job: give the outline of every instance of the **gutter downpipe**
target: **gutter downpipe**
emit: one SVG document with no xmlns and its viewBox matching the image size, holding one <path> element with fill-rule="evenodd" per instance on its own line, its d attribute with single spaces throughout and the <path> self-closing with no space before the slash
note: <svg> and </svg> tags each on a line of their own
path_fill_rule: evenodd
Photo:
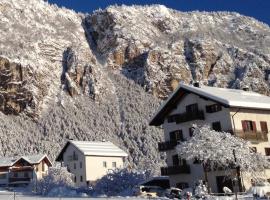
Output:
<svg viewBox="0 0 270 200">
<path fill-rule="evenodd" d="M 234 117 L 241 109 L 242 108 L 238 108 L 238 109 L 232 116 L 233 130 L 234 134 L 236 130 L 235 126 Z"/>
<path fill-rule="evenodd" d="M 237 170 L 237 174 L 238 184 L 239 190 L 241 193 L 244 187 L 243 177 L 242 177 L 240 173 L 241 171 L 240 172 L 240 167 L 237 167 L 236 172 Z M 233 130 L 234 135 L 236 130 L 235 126 L 234 117 L 241 109 L 242 108 L 238 108 L 238 109 L 232 116 Z M 236 162 L 235 151 L 236 150 L 233 150 L 233 152 L 235 160 Z M 241 186 L 240 179 L 242 183 L 242 184 Z M 237 200 L 237 195 L 236 198 Z"/>
</svg>

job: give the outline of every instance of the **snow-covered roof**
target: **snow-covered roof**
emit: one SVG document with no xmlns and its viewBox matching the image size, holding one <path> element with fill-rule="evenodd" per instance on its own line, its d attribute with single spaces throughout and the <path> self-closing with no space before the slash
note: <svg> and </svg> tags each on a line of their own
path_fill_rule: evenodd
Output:
<svg viewBox="0 0 270 200">
<path fill-rule="evenodd" d="M 188 93 L 192 93 L 219 103 L 227 107 L 232 107 L 252 109 L 270 110 L 270 97 L 257 93 L 250 91 L 246 91 L 238 89 L 231 89 L 214 87 L 204 86 L 196 87 L 191 85 L 181 84 L 178 87 L 160 107 L 156 113 L 152 118 L 149 125 L 162 125 L 165 115 L 170 112 L 173 106 L 178 103 L 183 96 Z"/>
<path fill-rule="evenodd" d="M 51 163 L 48 157 L 46 156 L 48 155 L 43 154 L 39 154 L 37 155 L 32 155 L 24 156 L 20 157 L 27 161 L 31 164 L 35 164 L 39 163 L 45 158 L 47 158 L 49 161 Z"/>
<path fill-rule="evenodd" d="M 17 159 L 13 157 L 1 157 L 0 160 L 0 167 L 7 167 L 12 166 L 15 162 L 16 160 L 17 162 Z"/>
<path fill-rule="evenodd" d="M 8 157 L 1 157 L 0 160 L 0 167 L 9 167 L 14 165 L 18 160 L 22 159 L 26 160 L 29 164 L 37 164 L 41 162 L 42 160 L 46 158 L 51 165 L 51 161 L 48 159 L 47 155 L 43 154 L 39 154 L 37 155 L 30 155 L 24 156 Z"/>
<path fill-rule="evenodd" d="M 86 141 L 75 141 L 71 140 L 69 141 L 68 141 L 62 150 L 59 155 L 56 159 L 56 161 L 61 161 L 63 157 L 63 154 L 68 146 L 68 145 L 72 144 L 80 151 L 86 156 L 103 156 L 122 157 L 126 157 L 129 155 L 111 142 L 106 142 Z"/>
</svg>

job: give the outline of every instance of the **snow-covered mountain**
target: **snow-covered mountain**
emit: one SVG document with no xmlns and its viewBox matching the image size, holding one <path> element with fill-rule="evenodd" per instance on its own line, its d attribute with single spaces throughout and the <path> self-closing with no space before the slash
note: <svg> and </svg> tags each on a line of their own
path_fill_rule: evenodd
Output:
<svg viewBox="0 0 270 200">
<path fill-rule="evenodd" d="M 158 168 L 162 163 L 157 148 L 157 142 L 162 140 L 162 133 L 160 129 L 148 126 L 149 119 L 159 105 L 161 99 L 165 99 L 181 80 L 187 83 L 195 80 L 208 85 L 237 88 L 247 85 L 253 90 L 269 95 L 270 67 L 270 30 L 268 26 L 253 19 L 234 13 L 219 12 L 215 13 L 197 12 L 183 13 L 160 5 L 146 6 L 112 6 L 104 10 L 99 10 L 90 15 L 79 14 L 67 9 L 51 5 L 41 0 L 0 0 L 0 141 L 1 155 L 11 155 L 16 153 L 45 152 L 54 158 L 67 138 L 83 140 L 109 140 L 120 146 L 130 154 L 129 160 L 132 166 Z"/>
</svg>

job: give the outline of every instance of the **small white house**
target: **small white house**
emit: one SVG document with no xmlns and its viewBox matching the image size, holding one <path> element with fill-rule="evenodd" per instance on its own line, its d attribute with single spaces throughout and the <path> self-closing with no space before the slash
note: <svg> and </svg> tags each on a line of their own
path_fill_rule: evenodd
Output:
<svg viewBox="0 0 270 200">
<path fill-rule="evenodd" d="M 123 168 L 125 158 L 129 155 L 122 150 L 110 142 L 104 142 L 82 141 L 77 141 L 69 140 L 62 149 L 59 155 L 57 156 L 56 161 L 61 162 L 62 166 L 67 166 L 68 171 L 74 174 L 74 183 L 78 186 L 86 186 L 90 184 L 88 183 L 94 182 L 99 179 L 106 175 L 108 171 L 118 168 Z"/>
</svg>

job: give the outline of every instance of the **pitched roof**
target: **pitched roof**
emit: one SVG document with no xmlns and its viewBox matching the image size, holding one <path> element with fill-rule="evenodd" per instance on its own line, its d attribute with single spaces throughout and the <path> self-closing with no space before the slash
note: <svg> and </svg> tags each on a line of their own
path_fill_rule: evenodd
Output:
<svg viewBox="0 0 270 200">
<path fill-rule="evenodd" d="M 27 161 L 31 164 L 35 164 L 39 163 L 44 159 L 46 159 L 44 158 L 48 159 L 48 160 L 51 165 L 51 162 L 47 156 L 48 155 L 42 154 L 37 154 L 39 155 L 34 155 L 22 156 L 21 158 L 25 159 Z"/>
<path fill-rule="evenodd" d="M 22 159 L 26 160 L 29 164 L 36 164 L 40 163 L 43 159 L 47 159 L 50 164 L 51 165 L 52 165 L 50 160 L 48 159 L 47 155 L 43 154 L 40 154 L 36 155 L 32 155 L 22 156 L 8 157 L 4 157 L 0 158 L 0 167 L 9 167 L 14 165 L 18 160 Z"/>
<path fill-rule="evenodd" d="M 0 167 L 8 167 L 13 165 L 18 159 L 13 157 L 1 157 L 0 160 Z"/>
<path fill-rule="evenodd" d="M 56 161 L 62 161 L 63 159 L 63 155 L 67 147 L 71 144 L 73 145 L 81 152 L 86 156 L 103 156 L 122 157 L 126 157 L 129 155 L 111 142 L 104 142 L 84 141 L 75 141 L 71 140 L 69 141 L 68 141 L 61 151 L 59 155 L 57 156 Z"/>
<path fill-rule="evenodd" d="M 270 97 L 253 92 L 249 91 L 245 91 L 238 89 L 232 89 L 212 87 L 207 86 L 195 87 L 191 85 L 180 84 L 179 86 L 169 97 L 160 107 L 156 113 L 150 121 L 150 125 L 161 125 L 163 122 L 166 116 L 173 108 L 186 94 L 191 93 L 198 95 L 205 98 L 219 103 L 226 107 L 231 107 L 244 108 L 253 109 L 270 110 Z"/>
</svg>

